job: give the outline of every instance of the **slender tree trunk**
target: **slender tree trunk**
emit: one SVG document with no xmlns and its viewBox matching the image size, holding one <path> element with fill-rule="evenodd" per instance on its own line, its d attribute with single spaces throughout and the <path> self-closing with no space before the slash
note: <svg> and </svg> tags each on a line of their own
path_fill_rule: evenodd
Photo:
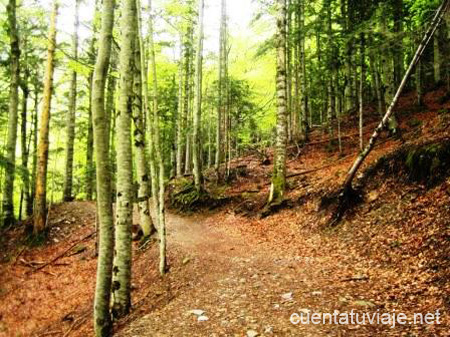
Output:
<svg viewBox="0 0 450 337">
<path fill-rule="evenodd" d="M 365 76 L 365 54 L 364 50 L 365 46 L 364 35 L 365 34 L 361 33 L 360 40 L 360 76 L 359 99 L 359 126 L 360 144 L 360 148 L 362 151 L 364 147 L 363 130 L 363 114 L 364 110 L 363 103 L 363 95 Z"/>
<path fill-rule="evenodd" d="M 93 200 L 94 178 L 95 167 L 93 158 L 94 146 L 93 125 L 92 102 L 92 90 L 90 90 L 89 97 L 90 95 L 90 100 L 88 112 L 88 131 L 86 145 L 86 169 L 85 176 L 86 200 Z M 89 83 L 90 81 L 89 87 L 92 88 L 92 74 L 90 74 Z"/>
<path fill-rule="evenodd" d="M 105 109 L 106 107 L 106 115 L 107 121 L 106 130 L 108 134 L 108 147 L 107 149 L 110 155 L 110 169 L 114 168 L 115 162 L 115 157 L 114 148 L 112 142 L 114 138 L 113 132 L 116 113 L 116 103 L 115 105 L 116 96 L 115 94 L 117 83 L 115 75 L 110 72 L 107 82 L 107 86 L 106 102 Z M 110 62 L 110 66 L 109 66 L 111 70 L 116 68 L 116 59 L 113 55 L 111 49 L 109 58 Z"/>
<path fill-rule="evenodd" d="M 94 329 L 97 337 L 106 337 L 111 335 L 112 329 L 111 316 L 109 311 L 111 294 L 114 240 L 114 226 L 112 204 L 111 176 L 109 150 L 109 130 L 108 126 L 111 113 L 104 110 L 105 88 L 111 53 L 112 33 L 114 22 L 114 14 L 115 0 L 103 0 L 101 35 L 93 77 L 92 96 L 92 106 L 94 125 L 95 151 L 97 164 L 96 168 L 97 202 L 99 247 L 94 309 Z"/>
<path fill-rule="evenodd" d="M 380 77 L 375 60 L 375 57 L 374 52 L 369 52 L 369 57 L 371 72 L 372 84 L 374 88 L 376 96 L 377 102 L 377 109 L 380 116 L 382 116 L 384 112 L 383 106 L 384 106 L 382 93 L 381 92 Z"/>
<path fill-rule="evenodd" d="M 202 57 L 203 49 L 203 30 L 204 2 L 203 0 L 199 0 L 198 35 L 197 49 L 195 71 L 195 85 L 194 108 L 193 131 L 193 150 L 194 180 L 197 190 L 200 191 L 202 184 L 202 180 L 201 158 L 202 152 L 200 134 L 200 129 L 202 106 L 202 78 L 203 56 Z"/>
<path fill-rule="evenodd" d="M 159 224 L 160 250 L 160 258 L 159 271 L 161 275 L 164 275 L 167 270 L 166 253 L 166 239 L 165 216 L 165 202 L 164 198 L 165 184 L 165 179 L 163 155 L 159 134 L 159 121 L 158 98 L 158 89 L 155 52 L 153 37 L 153 16 L 151 13 L 149 20 L 149 41 L 150 59 L 153 87 L 153 128 L 155 156 L 159 171 L 158 179 L 159 178 L 158 210 L 157 208 Z M 148 1 L 150 11 L 151 11 L 152 5 L 151 0 Z"/>
<path fill-rule="evenodd" d="M 386 111 L 388 108 L 387 104 L 393 101 L 395 90 L 394 58 L 391 48 L 386 49 L 381 55 L 382 69 L 382 81 L 385 89 L 384 94 L 383 100 L 385 104 L 383 111 Z M 391 133 L 395 133 L 397 124 L 396 119 L 394 115 L 392 115 L 389 120 L 388 127 Z M 381 24 L 381 29 L 384 35 L 388 37 L 388 28 L 384 20 Z"/>
<path fill-rule="evenodd" d="M 403 22 L 404 18 L 403 9 L 403 0 L 394 0 L 393 6 L 394 6 L 393 10 L 394 18 L 394 32 L 396 35 L 396 46 L 394 52 L 394 68 L 395 86 L 398 86 L 400 84 L 404 71 L 404 66 L 403 61 L 404 57 L 403 36 Z"/>
<path fill-rule="evenodd" d="M 46 225 L 46 189 L 48 162 L 49 140 L 49 133 L 51 106 L 51 102 L 53 89 L 54 58 L 56 45 L 56 22 L 59 3 L 58 0 L 54 0 L 50 23 L 48 39 L 48 47 L 47 62 L 44 86 L 42 111 L 41 114 L 41 121 L 39 133 L 38 156 L 38 164 L 36 182 L 36 190 L 34 216 L 34 234 L 42 233 Z"/>
<path fill-rule="evenodd" d="M 9 226 L 15 224 L 14 203 L 15 158 L 16 150 L 17 127 L 18 121 L 18 112 L 19 96 L 18 91 L 20 79 L 20 65 L 19 67 L 20 55 L 19 38 L 16 20 L 16 0 L 9 0 L 7 7 L 10 47 L 10 68 L 11 76 L 9 92 L 8 134 L 6 148 L 6 158 L 7 162 L 5 171 L 5 175 L 3 195 L 3 217 L 2 222 L 3 226 Z"/>
<path fill-rule="evenodd" d="M 133 99 L 134 52 L 136 47 L 137 35 L 137 17 L 136 0 L 123 0 L 121 23 L 121 40 L 119 60 L 120 83 L 116 138 L 117 146 L 117 184 L 115 242 L 115 254 L 113 272 L 113 316 L 119 318 L 128 314 L 131 307 L 131 287 L 132 237 L 133 190 L 131 126 Z"/>
<path fill-rule="evenodd" d="M 440 83 L 442 78 L 441 73 L 441 57 L 439 41 L 439 35 L 435 35 L 434 40 L 434 61 L 433 59 L 434 67 L 434 81 L 436 85 Z"/>
<path fill-rule="evenodd" d="M 305 44 L 306 36 L 305 23 L 304 25 L 305 16 L 304 9 L 305 11 L 304 0 L 300 0 L 299 4 L 300 8 L 299 26 L 300 42 L 300 55 L 301 77 L 301 87 L 300 92 L 301 102 L 301 131 L 302 137 L 305 141 L 307 137 L 307 95 L 306 90 L 307 86 L 306 84 L 307 80 L 306 67 L 306 59 Z"/>
<path fill-rule="evenodd" d="M 187 64 L 186 66 L 185 85 L 184 105 L 183 106 L 185 110 L 184 112 L 186 125 L 185 130 L 185 169 L 184 173 L 187 175 L 191 173 L 191 165 L 192 131 L 193 103 L 192 99 L 193 97 L 193 82 L 193 52 L 194 54 L 193 45 L 193 40 L 194 28 L 193 24 L 189 24 L 188 29 L 187 37 L 189 41 L 187 45 L 189 49 L 188 56 L 186 60 Z M 194 3 L 189 3 L 191 9 Z"/>
<path fill-rule="evenodd" d="M 184 78 L 183 74 L 184 68 L 184 50 L 185 46 L 183 46 L 183 36 L 181 36 L 180 41 L 180 51 L 179 70 L 178 68 L 179 73 L 178 100 L 177 113 L 176 138 L 177 136 L 176 147 L 176 175 L 181 177 L 183 170 L 183 155 L 184 143 L 183 139 L 184 133 L 184 115 L 183 117 L 184 109 L 183 105 L 184 99 L 183 94 L 184 82 Z"/>
<path fill-rule="evenodd" d="M 156 230 L 153 224 L 150 212 L 150 207 L 149 203 L 150 195 L 150 176 L 146 151 L 147 142 L 146 142 L 144 122 L 142 101 L 142 76 L 140 46 L 139 40 L 143 38 L 142 37 L 139 32 L 141 31 L 139 25 L 137 41 L 135 52 L 135 68 L 133 89 L 134 93 L 133 108 L 133 119 L 135 128 L 134 133 L 134 144 L 136 155 L 137 181 L 138 185 L 138 202 L 140 221 L 140 225 L 143 232 L 144 238 L 148 238 Z M 136 0 L 137 8 L 138 22 L 140 25 L 141 19 L 141 14 L 140 1 Z"/>
<path fill-rule="evenodd" d="M 287 138 L 286 129 L 287 125 L 286 121 L 287 115 L 286 88 L 286 4 L 286 0 L 277 0 L 278 7 L 277 24 L 277 132 L 275 152 L 274 169 L 272 177 L 272 181 L 268 203 L 269 205 L 279 203 L 283 200 L 286 180 L 286 152 Z"/>
<path fill-rule="evenodd" d="M 331 0 L 326 0 L 327 20 L 327 30 L 329 46 L 330 49 L 328 57 L 329 77 L 327 81 L 328 103 L 327 112 L 327 124 L 328 132 L 330 139 L 333 139 L 333 129 L 332 116 L 334 115 L 335 101 L 335 90 L 333 86 L 334 80 L 335 65 L 334 54 L 335 47 L 333 41 L 332 21 L 331 12 Z"/>
<path fill-rule="evenodd" d="M 292 45 L 292 32 L 293 28 L 292 21 L 293 23 L 292 6 L 292 0 L 287 0 L 287 37 L 286 41 L 287 55 L 287 91 L 288 113 L 287 119 L 288 139 L 289 143 L 293 140 L 292 115 L 292 105 L 293 99 L 292 95 L 293 79 Z"/>
<path fill-rule="evenodd" d="M 221 14 L 220 37 L 219 60 L 218 90 L 219 88 L 218 97 L 217 117 L 216 134 L 216 145 L 215 164 L 215 168 L 217 176 L 218 181 L 220 181 L 220 165 L 222 161 L 222 148 L 223 150 L 222 141 L 222 130 L 224 103 L 224 94 L 225 96 L 224 88 L 226 79 L 224 74 L 225 72 L 225 65 L 224 65 L 226 50 L 226 0 L 221 0 Z"/>
<path fill-rule="evenodd" d="M 32 216 L 34 208 L 33 200 L 36 193 L 36 188 L 37 166 L 38 144 L 38 108 L 39 102 L 38 98 L 39 86 L 37 79 L 34 84 L 34 108 L 33 131 L 33 155 L 32 160 L 31 185 L 30 201 L 27 205 L 27 216 Z"/>
<path fill-rule="evenodd" d="M 72 196 L 73 170 L 74 149 L 75 129 L 76 99 L 77 101 L 77 72 L 72 70 L 69 103 L 66 122 L 67 134 L 65 172 L 65 176 L 63 196 L 63 201 L 71 201 L 73 197 Z M 78 58 L 78 38 L 79 16 L 79 6 L 80 0 L 75 0 L 75 10 L 74 31 L 72 45 L 72 56 L 74 61 L 77 62 Z"/>
<path fill-rule="evenodd" d="M 22 101 L 21 114 L 21 150 L 22 168 L 24 171 L 22 174 L 23 186 L 23 190 L 21 196 L 19 214 L 20 221 L 23 214 L 23 208 L 22 206 L 24 200 L 25 204 L 24 210 L 28 210 L 30 202 L 32 208 L 32 199 L 33 197 L 30 193 L 30 173 L 28 169 L 28 160 L 32 133 L 30 129 L 30 140 L 28 140 L 27 135 L 27 127 L 28 107 L 29 89 L 28 85 L 29 71 L 27 64 L 28 60 L 26 52 L 27 48 L 27 40 L 25 37 L 24 41 L 24 45 L 25 53 L 23 71 L 23 75 L 21 83 L 21 87 L 23 95 Z"/>
</svg>

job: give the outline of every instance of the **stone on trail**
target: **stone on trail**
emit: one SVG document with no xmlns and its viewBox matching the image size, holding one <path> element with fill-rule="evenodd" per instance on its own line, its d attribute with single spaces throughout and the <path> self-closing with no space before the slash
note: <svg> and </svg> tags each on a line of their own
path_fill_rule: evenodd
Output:
<svg viewBox="0 0 450 337">
<path fill-rule="evenodd" d="M 290 301 L 294 300 L 293 299 L 293 293 L 291 292 L 287 293 L 286 293 L 281 296 L 282 298 L 282 299 Z"/>
<path fill-rule="evenodd" d="M 190 313 L 197 316 L 201 316 L 206 312 L 200 309 L 193 309 L 195 310 L 190 310 L 189 313 Z"/>
<path fill-rule="evenodd" d="M 312 294 L 314 296 L 321 296 L 322 295 L 322 291 L 313 291 Z"/>
<path fill-rule="evenodd" d="M 202 315 L 198 317 L 198 320 L 199 322 L 203 321 L 207 321 L 210 319 L 206 316 Z"/>
<path fill-rule="evenodd" d="M 246 334 L 247 337 L 255 337 L 259 336 L 259 333 L 257 331 L 253 330 L 248 330 Z"/>
</svg>

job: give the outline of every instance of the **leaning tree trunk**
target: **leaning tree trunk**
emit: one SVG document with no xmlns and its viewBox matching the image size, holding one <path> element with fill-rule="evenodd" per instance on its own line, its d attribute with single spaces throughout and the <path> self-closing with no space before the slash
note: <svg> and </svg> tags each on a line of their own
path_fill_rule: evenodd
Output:
<svg viewBox="0 0 450 337">
<path fill-rule="evenodd" d="M 20 54 L 18 31 L 16 21 L 16 0 L 9 0 L 7 7 L 8 22 L 9 28 L 10 50 L 10 68 L 11 74 L 10 87 L 9 104 L 8 127 L 8 134 L 6 148 L 6 158 L 7 162 L 6 166 L 3 196 L 3 217 L 2 222 L 3 226 L 8 226 L 14 224 L 15 220 L 14 209 L 14 190 L 15 168 L 16 141 L 17 135 L 18 113 L 18 91 L 20 79 L 20 70 L 19 66 Z"/>
<path fill-rule="evenodd" d="M 74 69 L 72 72 L 69 102 L 66 123 L 67 130 L 66 149 L 65 176 L 63 196 L 64 201 L 72 201 L 73 170 L 74 149 L 75 129 L 75 117 L 76 111 L 77 89 L 77 73 Z M 79 16 L 79 6 L 80 0 L 75 0 L 75 11 L 74 30 L 72 46 L 72 56 L 74 61 L 77 62 L 78 58 L 78 38 Z"/>
<path fill-rule="evenodd" d="M 193 172 L 195 185 L 198 191 L 200 191 L 202 184 L 202 171 L 200 165 L 202 152 L 200 134 L 201 113 L 202 105 L 202 73 L 203 59 L 202 55 L 203 49 L 203 27 L 204 5 L 204 0 L 199 0 L 198 37 L 195 71 L 195 86 L 194 107 L 193 130 L 193 162 L 194 168 Z"/>
<path fill-rule="evenodd" d="M 277 130 L 274 166 L 269 198 L 268 205 L 281 203 L 284 197 L 284 193 L 286 180 L 286 154 L 287 136 L 286 132 L 287 124 L 286 79 L 286 0 L 277 0 L 278 5 L 277 28 Z"/>
<path fill-rule="evenodd" d="M 352 190 L 352 182 L 362 164 L 374 147 L 377 140 L 381 132 L 386 126 L 394 112 L 394 109 L 414 69 L 422 57 L 423 53 L 443 19 L 444 14 L 448 12 L 450 1 L 448 0 L 444 0 L 444 1 L 437 11 L 435 15 L 412 60 L 394 97 L 386 113 L 374 132 L 365 148 L 356 159 L 348 173 L 344 182 L 341 194 L 341 199 L 344 200 Z"/>
<path fill-rule="evenodd" d="M 113 316 L 117 318 L 127 315 L 131 307 L 131 273 L 132 247 L 131 235 L 133 203 L 133 189 L 131 127 L 133 92 L 134 53 L 137 37 L 137 21 L 136 0 L 123 0 L 121 24 L 121 42 L 119 60 L 120 84 L 116 135 L 117 149 L 117 182 L 115 250 L 113 285 Z"/>
<path fill-rule="evenodd" d="M 147 142 L 146 142 L 142 100 L 142 82 L 141 57 L 140 44 L 139 40 L 141 37 L 137 36 L 134 61 L 135 67 L 133 89 L 133 109 L 134 133 L 134 144 L 136 156 L 137 181 L 138 185 L 138 203 L 140 224 L 144 238 L 147 238 L 156 231 L 151 218 L 149 201 L 150 197 L 150 175 L 148 167 L 148 163 L 146 149 Z M 140 1 L 136 0 L 138 23 L 140 25 L 141 20 L 140 7 Z M 138 26 L 138 33 L 140 29 Z"/>
<path fill-rule="evenodd" d="M 95 151 L 97 164 L 96 169 L 98 228 L 99 246 L 96 285 L 94 304 L 94 329 L 97 337 L 106 337 L 111 335 L 112 327 L 111 317 L 109 312 L 111 295 L 114 237 L 114 225 L 112 205 L 111 179 L 109 149 L 109 112 L 105 111 L 105 88 L 111 53 L 115 0 L 103 0 L 101 35 L 93 77 L 92 90 L 92 109 L 94 124 Z"/>
<path fill-rule="evenodd" d="M 158 183 L 159 187 L 158 196 L 158 207 L 157 211 L 158 215 L 159 226 L 158 230 L 160 242 L 160 256 L 159 271 L 161 275 L 165 274 L 167 269 L 166 254 L 166 239 L 165 216 L 165 202 L 164 198 L 165 184 L 164 180 L 165 174 L 162 148 L 160 140 L 159 129 L 158 93 L 156 62 L 155 51 L 153 37 L 153 16 L 150 12 L 149 25 L 149 43 L 150 59 L 152 78 L 153 100 L 153 137 L 154 135 L 153 143 L 156 162 L 158 166 Z M 149 11 L 151 11 L 152 5 L 151 0 L 149 0 L 148 3 Z"/>
<path fill-rule="evenodd" d="M 36 181 L 36 190 L 34 216 L 34 234 L 38 234 L 44 230 L 46 223 L 46 188 L 48 163 L 49 141 L 49 134 L 51 102 L 53 87 L 54 60 L 56 44 L 56 22 L 59 3 L 55 0 L 53 3 L 53 8 L 50 21 L 48 40 L 48 50 L 46 70 L 44 86 L 40 128 L 39 133 L 38 156 L 38 163 Z"/>
</svg>

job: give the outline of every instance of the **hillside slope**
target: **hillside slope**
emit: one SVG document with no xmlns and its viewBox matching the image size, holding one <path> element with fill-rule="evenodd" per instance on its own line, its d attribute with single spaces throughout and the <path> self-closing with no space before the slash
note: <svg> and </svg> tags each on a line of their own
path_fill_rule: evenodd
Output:
<svg viewBox="0 0 450 337">
<path fill-rule="evenodd" d="M 414 149 L 446 144 L 449 138 L 450 102 L 437 102 L 444 94 L 444 88 L 425 95 L 425 108 L 415 109 L 413 92 L 402 98 L 398 114 L 403 132 L 400 139 L 383 137 L 363 168 L 359 180 L 364 201 L 352 207 L 336 227 L 327 227 L 333 210 L 323 206 L 323 199 L 337 190 L 355 156 L 358 143 L 355 119 L 343 122 L 343 151 L 340 155 L 320 130 L 313 130 L 309 144 L 302 148 L 291 146 L 288 162 L 288 193 L 284 208 L 266 217 L 259 216 L 267 197 L 272 165 L 262 165 L 260 156 L 252 155 L 234 160 L 232 164 L 232 179 L 228 185 L 216 188 L 211 172 L 209 188 L 217 190 L 229 202 L 218 208 L 189 215 L 176 214 L 172 210 L 168 216 L 168 245 L 170 272 L 163 280 L 157 274 L 158 249 L 154 243 L 144 247 L 134 244 L 133 313 L 115 326 L 118 336 L 243 336 L 255 333 L 264 336 L 446 336 L 450 328 L 450 181 L 445 160 L 433 166 L 443 169 L 425 171 L 425 180 L 413 179 L 399 150 L 409 146 Z M 86 201 L 53 205 L 48 218 L 51 227 L 49 240 L 41 247 L 18 246 L 22 241 L 20 229 L 5 235 L 0 274 L 0 336 L 88 336 L 92 335 L 91 317 L 96 261 L 94 254 L 95 205 Z M 292 325 L 289 320 L 292 313 L 311 312 L 322 313 L 349 312 L 353 309 L 361 312 L 404 312 L 410 319 L 414 313 L 441 312 L 440 324 L 409 324 L 393 327 L 379 324 L 321 325 Z M 377 122 L 378 116 L 368 115 L 365 133 L 368 137 Z M 202 322 L 189 310 L 203 310 L 208 319 Z M 63 257 L 40 270 L 36 269 L 63 253 Z M 440 176 L 431 185 L 426 182 L 435 176 Z M 266 154 L 271 162 L 272 154 L 269 149 Z"/>
</svg>

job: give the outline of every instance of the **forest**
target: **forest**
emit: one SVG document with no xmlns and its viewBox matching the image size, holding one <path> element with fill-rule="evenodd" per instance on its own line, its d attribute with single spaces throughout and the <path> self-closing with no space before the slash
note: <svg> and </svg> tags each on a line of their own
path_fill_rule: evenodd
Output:
<svg viewBox="0 0 450 337">
<path fill-rule="evenodd" d="M 450 0 L 45 0 L 0 0 L 0 336 L 401 336 L 448 336 L 450 325 Z M 365 315 L 381 315 L 377 322 L 357 320 Z M 346 313 L 357 316 L 346 322 Z"/>
</svg>

